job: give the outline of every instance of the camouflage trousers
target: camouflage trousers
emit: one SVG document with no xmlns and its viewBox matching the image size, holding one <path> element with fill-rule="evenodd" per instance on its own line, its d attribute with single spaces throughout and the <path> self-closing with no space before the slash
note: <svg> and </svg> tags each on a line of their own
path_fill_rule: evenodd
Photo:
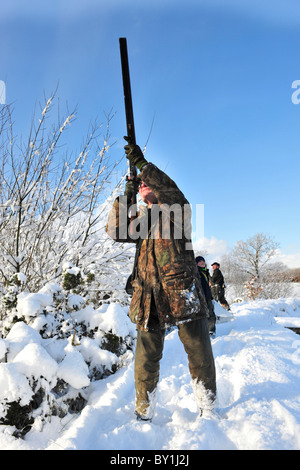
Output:
<svg viewBox="0 0 300 470">
<path fill-rule="evenodd" d="M 165 334 L 165 330 L 157 328 L 148 331 L 142 331 L 138 330 L 135 357 L 135 377 L 136 399 L 135 412 L 139 418 L 151 420 L 155 411 L 156 397 L 156 391 L 159 378 L 160 361 L 163 354 L 163 350 Z M 207 318 L 190 321 L 178 325 L 178 333 L 181 341 L 187 354 L 190 373 L 192 379 L 194 391 L 196 397 L 195 387 L 201 383 L 201 387 L 206 391 L 212 402 L 214 401 L 216 394 L 216 379 L 215 366 L 210 339 Z M 200 408 L 201 404 L 197 401 Z"/>
</svg>

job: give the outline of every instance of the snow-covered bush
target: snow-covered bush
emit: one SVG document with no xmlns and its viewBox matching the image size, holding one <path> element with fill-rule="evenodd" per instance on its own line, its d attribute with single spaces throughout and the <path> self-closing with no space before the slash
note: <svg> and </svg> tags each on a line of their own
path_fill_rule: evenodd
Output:
<svg viewBox="0 0 300 470">
<path fill-rule="evenodd" d="M 0 322 L 0 423 L 14 427 L 14 436 L 23 437 L 33 426 L 38 429 L 53 416 L 63 417 L 69 413 L 80 412 L 86 404 L 90 385 L 93 381 L 105 378 L 132 359 L 135 336 L 135 329 L 127 315 L 127 308 L 113 302 L 101 305 L 98 309 L 86 303 L 85 298 L 72 289 L 66 290 L 57 283 L 48 283 L 36 293 L 21 292 L 16 295 L 16 301 Z M 78 276 L 78 271 L 73 271 L 74 275 Z"/>
</svg>

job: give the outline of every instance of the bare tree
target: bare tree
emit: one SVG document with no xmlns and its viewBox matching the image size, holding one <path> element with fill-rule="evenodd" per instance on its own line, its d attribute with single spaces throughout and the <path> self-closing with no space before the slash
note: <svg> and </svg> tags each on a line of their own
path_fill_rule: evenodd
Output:
<svg viewBox="0 0 300 470">
<path fill-rule="evenodd" d="M 39 120 L 34 119 L 26 143 L 18 142 L 13 133 L 12 111 L 9 106 L 2 107 L 0 119 L 0 270 L 3 280 L 7 281 L 20 272 L 25 275 L 27 286 L 31 289 L 38 289 L 42 283 L 58 278 L 62 271 L 62 263 L 70 262 L 82 269 L 88 269 L 89 264 L 97 265 L 98 272 L 108 272 L 108 261 L 113 251 L 112 243 L 104 234 L 104 216 L 106 209 L 106 201 L 112 177 L 118 162 L 111 164 L 109 160 L 110 138 L 109 127 L 112 117 L 111 113 L 106 116 L 106 126 L 94 124 L 90 126 L 79 153 L 73 156 L 68 153 L 62 154 L 62 142 L 64 134 L 76 117 L 76 111 L 69 113 L 50 127 L 48 119 L 54 106 L 55 94 L 43 103 Z M 124 258 L 123 253 L 119 252 L 120 259 Z"/>
<path fill-rule="evenodd" d="M 293 290 L 291 281 L 292 279 L 290 275 L 287 266 L 280 262 L 274 263 L 271 262 L 264 268 L 262 276 L 263 283 L 262 284 L 265 299 L 266 298 L 273 298 L 288 297 L 292 295 Z"/>
<path fill-rule="evenodd" d="M 234 256 L 232 251 L 222 256 L 220 261 L 222 273 L 224 276 L 225 282 L 228 287 L 230 287 L 230 296 L 232 296 L 232 301 L 238 298 L 242 298 L 244 291 L 244 285 L 247 280 L 249 276 L 242 267 L 238 260 Z"/>
<path fill-rule="evenodd" d="M 240 264 L 244 271 L 252 277 L 253 275 L 256 279 L 260 279 L 261 274 L 264 267 L 271 259 L 275 255 L 278 248 L 279 244 L 273 240 L 270 236 L 262 233 L 258 233 L 246 241 L 247 242 L 241 241 L 237 242 L 233 253 L 235 258 Z"/>
<path fill-rule="evenodd" d="M 271 237 L 262 233 L 258 233 L 246 241 L 238 241 L 232 253 L 231 265 L 235 267 L 236 275 L 231 275 L 232 283 L 236 292 L 238 292 L 241 297 L 245 296 L 250 299 L 261 298 L 276 298 L 289 296 L 293 292 L 287 267 L 281 263 L 272 263 L 271 261 L 280 245 Z"/>
</svg>

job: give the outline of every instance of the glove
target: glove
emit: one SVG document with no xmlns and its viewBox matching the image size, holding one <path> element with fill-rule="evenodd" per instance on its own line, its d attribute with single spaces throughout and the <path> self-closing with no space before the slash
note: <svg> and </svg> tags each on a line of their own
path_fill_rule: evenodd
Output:
<svg viewBox="0 0 300 470">
<path fill-rule="evenodd" d="M 129 138 L 125 136 L 124 138 L 128 143 L 128 144 L 124 146 L 126 156 L 133 165 L 134 165 L 141 171 L 144 166 L 148 163 L 143 154 L 139 146 L 132 143 Z"/>
<path fill-rule="evenodd" d="M 133 195 L 137 194 L 139 187 L 139 181 L 136 179 L 129 180 L 128 178 L 126 185 L 125 186 L 125 195 L 127 196 L 128 200 L 131 200 Z"/>
</svg>

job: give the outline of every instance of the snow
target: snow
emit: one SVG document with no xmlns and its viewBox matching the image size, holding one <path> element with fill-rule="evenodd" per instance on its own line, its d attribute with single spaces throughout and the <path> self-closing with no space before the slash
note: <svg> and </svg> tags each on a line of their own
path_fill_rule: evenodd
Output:
<svg viewBox="0 0 300 470">
<path fill-rule="evenodd" d="M 34 343 L 40 344 L 42 340 L 38 332 L 34 330 L 34 329 L 23 322 L 16 322 L 12 328 L 6 338 L 6 342 L 9 344 L 9 348 L 8 361 L 10 361 L 21 351 L 29 344 Z"/>
<path fill-rule="evenodd" d="M 0 338 L 0 363 L 4 358 L 7 351 L 6 344 L 4 340 Z"/>
<path fill-rule="evenodd" d="M 17 366 L 18 371 L 27 377 L 33 377 L 37 379 L 41 376 L 45 377 L 48 382 L 54 382 L 57 373 L 58 367 L 57 363 L 47 352 L 40 344 L 34 343 L 26 345 L 24 349 L 17 354 L 13 361 Z"/>
<path fill-rule="evenodd" d="M 134 414 L 134 374 L 133 355 L 128 356 L 123 366 L 115 373 L 101 380 L 89 381 L 86 363 L 81 359 L 98 361 L 97 355 L 102 354 L 109 367 L 114 361 L 114 355 L 108 351 L 101 350 L 91 338 L 83 338 L 78 345 L 72 345 L 70 341 L 57 342 L 57 352 L 52 343 L 42 339 L 36 330 L 22 322 L 16 323 L 5 339 L 0 341 L 0 358 L 8 351 L 9 363 L 0 362 L 0 397 L 11 401 L 21 396 L 24 404 L 29 402 L 32 392 L 26 378 L 29 374 L 34 377 L 42 375 L 50 381 L 59 375 L 75 388 L 86 387 L 87 404 L 79 414 L 67 414 L 63 419 L 53 415 L 46 423 L 36 423 L 23 439 L 13 437 L 10 426 L 1 425 L 0 430 L 0 448 L 4 450 L 93 450 L 186 450 L 300 450 L 300 337 L 286 327 L 285 319 L 300 326 L 300 297 L 290 299 L 264 300 L 247 303 L 232 304 L 232 313 L 217 309 L 222 321 L 217 323 L 216 336 L 211 340 L 216 364 L 218 397 L 215 413 L 200 418 L 196 405 L 185 352 L 175 328 L 166 337 L 158 387 L 156 412 L 151 423 L 136 421 Z M 134 328 L 124 312 L 125 308 L 115 303 L 94 310 L 88 307 L 79 311 L 78 315 L 114 334 L 125 335 Z"/>
<path fill-rule="evenodd" d="M 73 345 L 68 344 L 66 348 L 66 356 L 60 364 L 58 373 L 58 377 L 61 378 L 71 385 L 74 389 L 80 389 L 89 385 L 90 381 L 88 374 L 89 370 L 87 365 L 79 351 L 72 346 Z"/>
<path fill-rule="evenodd" d="M 19 317 L 23 317 L 27 320 L 30 320 L 31 317 L 35 317 L 39 313 L 52 302 L 52 298 L 50 294 L 36 293 L 27 293 L 23 292 L 17 295 L 19 308 L 18 307 Z"/>
<path fill-rule="evenodd" d="M 20 404 L 23 406 L 28 404 L 33 394 L 32 390 L 29 384 L 24 375 L 19 372 L 16 364 L 11 363 L 7 364 L 1 364 L 0 373 L 0 398 L 1 402 L 5 401 L 10 402 L 17 401 L 21 396 Z M 2 404 L 1 406 L 1 412 L 2 410 Z"/>
<path fill-rule="evenodd" d="M 113 303 L 108 306 L 107 310 L 103 313 L 102 318 L 100 323 L 100 327 L 105 331 L 112 331 L 112 333 L 123 338 L 130 334 L 134 335 L 135 328 L 134 324 L 130 321 L 129 317 L 124 317 L 124 310 L 118 303 Z"/>
</svg>

